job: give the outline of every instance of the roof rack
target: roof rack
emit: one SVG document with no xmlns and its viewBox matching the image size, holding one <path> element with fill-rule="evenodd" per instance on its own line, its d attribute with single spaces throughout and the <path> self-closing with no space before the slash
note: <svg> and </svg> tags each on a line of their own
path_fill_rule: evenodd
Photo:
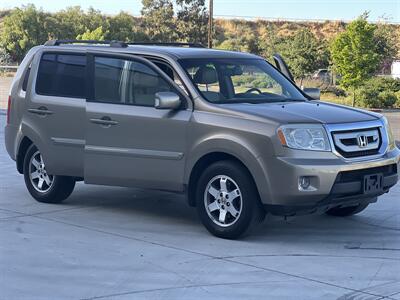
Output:
<svg viewBox="0 0 400 300">
<path fill-rule="evenodd" d="M 64 44 L 94 44 L 108 45 L 111 47 L 124 48 L 128 47 L 128 44 L 123 42 L 117 41 L 108 41 L 88 40 L 82 40 L 67 39 L 63 40 L 50 40 L 48 41 L 43 45 L 48 46 L 58 46 Z"/>
<path fill-rule="evenodd" d="M 205 48 L 205 46 L 199 43 L 195 43 L 179 42 L 127 42 L 128 45 L 139 45 L 158 46 L 175 46 L 180 47 L 199 48 Z"/>
<path fill-rule="evenodd" d="M 202 44 L 198 43 L 170 42 L 132 42 L 110 41 L 86 40 L 64 39 L 66 40 L 49 40 L 43 45 L 48 46 L 58 46 L 64 44 L 77 44 L 108 45 L 111 47 L 121 48 L 125 48 L 129 45 L 157 46 L 174 46 L 178 47 L 201 48 L 206 48 Z"/>
</svg>

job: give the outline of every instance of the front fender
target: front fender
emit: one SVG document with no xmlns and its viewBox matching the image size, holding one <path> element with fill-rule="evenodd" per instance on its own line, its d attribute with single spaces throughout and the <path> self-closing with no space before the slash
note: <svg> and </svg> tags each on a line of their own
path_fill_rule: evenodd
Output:
<svg viewBox="0 0 400 300">
<path fill-rule="evenodd" d="M 228 154 L 236 158 L 243 163 L 244 166 L 248 169 L 254 180 L 260 195 L 262 202 L 264 202 L 268 199 L 270 199 L 270 184 L 265 167 L 262 162 L 259 155 L 256 150 L 257 148 L 248 141 L 231 135 L 221 134 L 206 138 L 193 145 L 190 150 L 190 155 L 186 163 L 184 178 L 184 183 L 188 185 L 191 173 L 197 162 L 206 155 L 214 153 L 221 153 Z"/>
</svg>

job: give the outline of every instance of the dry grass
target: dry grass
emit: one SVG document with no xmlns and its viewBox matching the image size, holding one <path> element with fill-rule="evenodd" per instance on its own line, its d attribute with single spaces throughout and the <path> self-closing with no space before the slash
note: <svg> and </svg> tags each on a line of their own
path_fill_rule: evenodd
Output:
<svg viewBox="0 0 400 300">
<path fill-rule="evenodd" d="M 342 96 L 337 96 L 333 93 L 329 93 L 322 93 L 321 96 L 321 100 L 328 102 L 336 103 L 339 104 L 343 105 L 352 106 L 352 97 L 346 96 L 348 97 Z"/>
</svg>

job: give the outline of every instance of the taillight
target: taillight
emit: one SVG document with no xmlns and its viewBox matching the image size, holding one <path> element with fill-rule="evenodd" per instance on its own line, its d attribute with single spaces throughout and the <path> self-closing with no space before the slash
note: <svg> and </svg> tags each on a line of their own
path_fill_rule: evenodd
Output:
<svg viewBox="0 0 400 300">
<path fill-rule="evenodd" d="M 8 97 L 8 101 L 7 116 L 7 124 L 10 124 L 10 120 L 11 106 L 11 96 Z"/>
</svg>

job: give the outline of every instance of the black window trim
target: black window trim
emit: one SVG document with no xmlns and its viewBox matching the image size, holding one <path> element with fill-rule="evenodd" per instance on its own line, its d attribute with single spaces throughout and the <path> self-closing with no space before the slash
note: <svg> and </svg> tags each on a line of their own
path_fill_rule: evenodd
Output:
<svg viewBox="0 0 400 300">
<path fill-rule="evenodd" d="M 87 82 L 90 84 L 87 84 L 87 102 L 99 103 L 119 105 L 123 105 L 141 107 L 150 107 L 154 108 L 154 105 L 143 105 L 128 103 L 120 103 L 103 101 L 99 101 L 95 100 L 94 95 L 94 74 L 95 62 L 94 64 L 95 57 L 101 57 L 119 59 L 127 60 L 132 61 L 136 61 L 143 64 L 147 66 L 155 72 L 161 77 L 169 84 L 173 87 L 174 91 L 181 97 L 182 101 L 182 106 L 181 110 L 189 109 L 189 105 L 190 101 L 189 97 L 182 92 L 180 87 L 166 74 L 161 70 L 153 63 L 147 59 L 137 55 L 138 54 L 114 53 L 109 53 L 101 51 L 91 51 L 87 53 Z"/>
<path fill-rule="evenodd" d="M 71 51 L 54 51 L 48 50 L 50 51 L 43 51 L 40 55 L 39 62 L 37 68 L 37 70 L 35 76 L 35 86 L 34 88 L 35 94 L 42 96 L 46 96 L 63 98 L 78 99 L 82 99 L 86 100 L 87 98 L 87 94 L 88 86 L 87 75 L 86 78 L 86 89 L 85 93 L 84 98 L 78 97 L 64 96 L 62 95 L 38 93 L 37 90 L 37 79 L 39 74 L 40 66 L 40 62 L 42 61 L 42 57 L 47 54 L 64 55 L 70 55 L 81 56 L 86 57 L 86 61 L 87 61 L 87 54 L 85 51 L 75 51 L 77 50 Z M 87 62 L 86 63 L 86 73 L 88 69 L 88 65 Z"/>
</svg>

